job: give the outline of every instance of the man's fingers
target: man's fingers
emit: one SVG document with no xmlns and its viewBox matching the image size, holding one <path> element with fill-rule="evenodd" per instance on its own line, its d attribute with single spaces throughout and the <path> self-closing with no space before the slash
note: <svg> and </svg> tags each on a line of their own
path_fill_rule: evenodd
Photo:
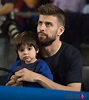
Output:
<svg viewBox="0 0 89 100">
<path fill-rule="evenodd" d="M 14 73 L 17 73 L 15 74 L 22 73 L 23 73 L 23 69 L 20 70 Z"/>
<path fill-rule="evenodd" d="M 19 78 L 15 81 L 18 83 L 24 81 L 24 78 L 22 77 Z"/>
<path fill-rule="evenodd" d="M 15 75 L 19 78 L 24 76 L 24 73 L 20 72 L 15 72 Z"/>
</svg>

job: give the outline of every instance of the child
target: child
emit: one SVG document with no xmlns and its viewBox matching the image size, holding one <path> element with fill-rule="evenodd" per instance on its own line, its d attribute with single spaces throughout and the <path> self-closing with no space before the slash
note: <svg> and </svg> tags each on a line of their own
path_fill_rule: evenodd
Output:
<svg viewBox="0 0 89 100">
<path fill-rule="evenodd" d="M 44 75 L 44 76 L 49 78 L 49 79 L 53 80 L 53 77 L 49 68 L 47 64 L 43 60 L 39 59 L 36 58 L 36 56 L 39 51 L 38 42 L 36 34 L 30 31 L 26 31 L 21 33 L 16 37 L 15 42 L 16 51 L 19 56 L 20 60 L 15 63 L 15 64 L 11 66 L 11 71 L 9 77 L 10 75 L 9 79 L 13 74 L 14 76 L 15 72 L 19 71 L 21 69 L 25 68 L 40 74 Z M 36 83 L 31 83 L 24 81 L 22 82 L 24 87 L 42 87 L 40 84 Z M 10 85 L 9 82 L 5 85 Z"/>
</svg>

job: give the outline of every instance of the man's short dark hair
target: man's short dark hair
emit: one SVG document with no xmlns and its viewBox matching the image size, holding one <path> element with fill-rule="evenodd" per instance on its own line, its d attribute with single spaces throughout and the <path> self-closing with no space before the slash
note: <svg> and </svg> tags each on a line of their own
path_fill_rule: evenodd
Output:
<svg viewBox="0 0 89 100">
<path fill-rule="evenodd" d="M 52 15 L 57 17 L 59 21 L 59 23 L 61 23 L 64 27 L 65 25 L 65 15 L 63 10 L 56 6 L 51 4 L 44 4 L 46 5 L 41 5 L 38 9 L 38 13 L 42 15 Z"/>
</svg>

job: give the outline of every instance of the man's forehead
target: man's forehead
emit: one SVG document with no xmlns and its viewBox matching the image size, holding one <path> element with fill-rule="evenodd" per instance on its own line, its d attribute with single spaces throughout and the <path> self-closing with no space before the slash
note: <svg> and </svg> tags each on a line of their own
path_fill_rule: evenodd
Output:
<svg viewBox="0 0 89 100">
<path fill-rule="evenodd" d="M 43 20 L 42 21 L 44 20 L 45 22 L 45 20 L 49 22 L 50 21 L 54 20 L 58 20 L 59 19 L 55 16 L 51 15 L 40 15 L 39 17 L 39 21 Z"/>
</svg>

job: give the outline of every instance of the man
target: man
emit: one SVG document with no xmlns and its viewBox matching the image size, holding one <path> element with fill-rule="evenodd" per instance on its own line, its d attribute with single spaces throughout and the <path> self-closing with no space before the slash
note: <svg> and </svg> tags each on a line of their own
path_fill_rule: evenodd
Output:
<svg viewBox="0 0 89 100">
<path fill-rule="evenodd" d="M 52 81 L 45 77 L 37 73 L 30 71 L 25 68 L 15 73 L 15 75 L 11 77 L 11 80 L 6 84 L 8 85 L 15 86 L 19 85 L 19 81 L 37 82 L 43 86 L 43 87 L 53 89 L 63 90 L 80 91 L 81 89 L 81 78 L 82 66 L 81 55 L 79 51 L 77 49 L 70 45 L 65 43 L 60 40 L 60 37 L 63 33 L 65 29 L 65 18 L 64 13 L 61 9 L 56 6 L 49 4 L 45 4 L 47 5 L 41 5 L 43 6 L 39 7 L 38 12 L 40 14 L 39 17 L 38 25 L 37 27 L 38 37 L 40 45 L 40 52 L 39 57 L 47 62 L 48 66 L 49 65 L 54 78 L 54 81 Z M 14 81 L 14 77 L 16 79 L 17 77 L 17 81 Z"/>
</svg>

